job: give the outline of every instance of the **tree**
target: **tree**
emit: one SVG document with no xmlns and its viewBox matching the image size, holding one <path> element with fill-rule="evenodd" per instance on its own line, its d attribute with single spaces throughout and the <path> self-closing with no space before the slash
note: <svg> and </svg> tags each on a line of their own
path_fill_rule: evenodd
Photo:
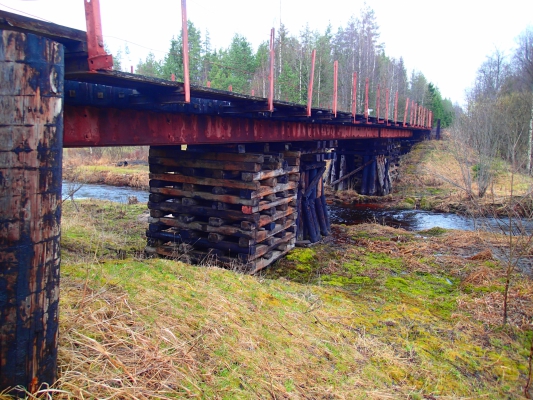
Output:
<svg viewBox="0 0 533 400">
<path fill-rule="evenodd" d="M 514 57 L 516 68 L 520 81 L 524 83 L 526 91 L 530 91 L 530 111 L 529 126 L 527 150 L 527 164 L 526 168 L 528 173 L 531 174 L 532 168 L 532 157 L 533 135 L 533 27 L 529 27 L 518 37 L 518 47 L 515 53 Z"/>
<path fill-rule="evenodd" d="M 155 58 L 155 56 L 151 51 L 147 56 L 144 62 L 140 59 L 136 67 L 136 73 L 142 75 L 154 77 L 162 77 L 161 68 L 161 64 Z"/>
</svg>

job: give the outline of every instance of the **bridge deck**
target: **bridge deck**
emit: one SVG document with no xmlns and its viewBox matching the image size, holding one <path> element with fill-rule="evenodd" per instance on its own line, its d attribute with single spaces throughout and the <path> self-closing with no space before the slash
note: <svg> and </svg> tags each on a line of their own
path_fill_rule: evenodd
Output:
<svg viewBox="0 0 533 400">
<path fill-rule="evenodd" d="M 21 31 L 51 38 L 65 45 L 65 119 L 64 147 L 136 145 L 212 144 L 221 143 L 319 140 L 375 138 L 409 138 L 414 135 L 428 133 L 428 128 L 371 117 L 367 119 L 363 116 L 341 111 L 334 115 L 331 109 L 313 108 L 307 117 L 306 105 L 274 100 L 274 112 L 269 112 L 267 99 L 259 97 L 194 85 L 190 87 L 191 103 L 184 102 L 184 83 L 116 71 L 89 71 L 87 63 L 87 41 L 86 32 L 6 12 L 0 10 L 0 29 Z"/>
</svg>

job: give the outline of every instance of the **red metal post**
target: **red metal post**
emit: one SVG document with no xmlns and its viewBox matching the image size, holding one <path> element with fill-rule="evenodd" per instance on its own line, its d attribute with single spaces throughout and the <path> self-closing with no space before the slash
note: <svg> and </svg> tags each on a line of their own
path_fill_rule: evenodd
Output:
<svg viewBox="0 0 533 400">
<path fill-rule="evenodd" d="M 414 126 L 418 126 L 417 120 L 418 116 L 419 105 L 415 103 L 414 106 L 413 123 Z"/>
<path fill-rule="evenodd" d="M 354 72 L 353 77 L 353 81 L 352 100 L 352 109 L 353 123 L 357 123 L 356 119 L 357 105 L 357 72 Z"/>
<path fill-rule="evenodd" d="M 430 111 L 429 118 L 429 128 L 432 128 L 433 122 L 433 115 L 432 111 Z"/>
<path fill-rule="evenodd" d="M 314 78 L 314 74 L 316 55 L 316 50 L 312 50 L 311 63 L 311 71 L 309 79 L 308 93 L 307 106 L 307 116 L 310 117 L 311 115 L 312 102 L 313 90 Z"/>
<path fill-rule="evenodd" d="M 232 85 L 229 85 L 228 90 L 228 91 L 232 92 Z"/>
<path fill-rule="evenodd" d="M 210 88 L 211 86 L 211 81 L 207 81 L 207 87 Z"/>
<path fill-rule="evenodd" d="M 398 91 L 396 91 L 395 97 L 394 114 L 394 123 L 397 124 L 397 119 L 398 109 L 397 111 L 398 105 Z"/>
<path fill-rule="evenodd" d="M 379 123 L 380 117 L 380 85 L 378 84 L 377 88 L 376 105 L 376 109 L 377 123 Z"/>
<path fill-rule="evenodd" d="M 181 4 L 182 6 L 182 31 L 183 53 L 184 82 L 185 100 L 186 104 L 190 102 L 190 87 L 189 64 L 189 57 L 188 34 L 187 16 L 186 9 L 186 0 L 182 0 Z"/>
<path fill-rule="evenodd" d="M 409 122 L 410 126 L 413 126 L 413 120 L 415 104 L 414 100 L 411 100 L 410 115 Z"/>
<path fill-rule="evenodd" d="M 386 91 L 386 114 L 385 121 L 386 125 L 389 125 L 389 110 L 390 92 L 388 88 Z"/>
<path fill-rule="evenodd" d="M 253 88 L 251 91 L 251 96 L 255 96 L 255 91 Z"/>
<path fill-rule="evenodd" d="M 269 85 L 269 94 L 268 98 L 269 112 L 274 112 L 273 100 L 274 102 L 274 60 L 275 62 L 274 55 L 275 30 L 276 29 L 272 28 L 270 38 L 270 62 Z"/>
<path fill-rule="evenodd" d="M 171 75 L 171 81 L 175 81 L 176 79 L 175 75 L 173 72 Z"/>
<path fill-rule="evenodd" d="M 104 48 L 100 11 L 99 0 L 84 0 L 87 34 L 88 66 L 90 71 L 95 71 L 100 69 L 109 70 L 113 68 L 113 59 L 111 55 L 107 54 Z"/>
<path fill-rule="evenodd" d="M 130 66 L 130 70 L 132 74 L 134 73 L 134 69 L 133 66 Z"/>
<path fill-rule="evenodd" d="M 368 94 L 369 96 L 368 90 L 369 92 L 369 80 L 367 77 L 365 80 L 365 107 L 364 114 L 366 122 L 367 124 L 369 116 L 368 113 L 369 101 Z"/>
<path fill-rule="evenodd" d="M 338 60 L 337 60 L 335 61 L 334 62 L 334 78 L 333 99 L 333 112 L 335 118 L 337 115 L 337 108 L 338 84 Z"/>
<path fill-rule="evenodd" d="M 409 104 L 409 98 L 406 99 L 404 115 L 403 120 L 403 127 L 406 127 L 407 121 L 408 110 Z"/>
</svg>

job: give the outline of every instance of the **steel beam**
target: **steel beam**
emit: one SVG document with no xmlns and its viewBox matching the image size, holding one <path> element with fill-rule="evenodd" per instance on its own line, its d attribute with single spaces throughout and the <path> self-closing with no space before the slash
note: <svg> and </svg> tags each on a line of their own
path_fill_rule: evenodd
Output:
<svg viewBox="0 0 533 400">
<path fill-rule="evenodd" d="M 411 138 L 414 130 L 371 126 L 332 124 L 297 121 L 285 121 L 269 119 L 258 119 L 174 113 L 166 113 L 141 110 L 120 109 L 65 105 L 64 120 L 64 147 L 154 145 L 199 144 L 240 143 L 286 141 L 296 141 L 377 138 Z"/>
</svg>

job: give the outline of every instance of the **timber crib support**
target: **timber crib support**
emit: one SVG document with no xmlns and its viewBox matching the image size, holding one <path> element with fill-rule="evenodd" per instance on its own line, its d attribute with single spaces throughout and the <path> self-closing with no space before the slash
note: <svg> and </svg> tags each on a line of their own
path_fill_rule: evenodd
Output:
<svg viewBox="0 0 533 400">
<path fill-rule="evenodd" d="M 150 196 L 148 206 L 150 210 L 150 223 L 146 233 L 148 240 L 146 252 L 196 263 L 208 263 L 214 260 L 246 272 L 254 273 L 264 268 L 284 255 L 294 247 L 297 239 L 315 242 L 330 233 L 330 225 L 323 187 L 323 175 L 326 165 L 325 161 L 332 153 L 327 150 L 337 144 L 333 140 L 295 143 L 261 143 L 234 145 L 193 145 L 184 150 L 179 146 L 151 146 L 150 151 Z"/>
</svg>

